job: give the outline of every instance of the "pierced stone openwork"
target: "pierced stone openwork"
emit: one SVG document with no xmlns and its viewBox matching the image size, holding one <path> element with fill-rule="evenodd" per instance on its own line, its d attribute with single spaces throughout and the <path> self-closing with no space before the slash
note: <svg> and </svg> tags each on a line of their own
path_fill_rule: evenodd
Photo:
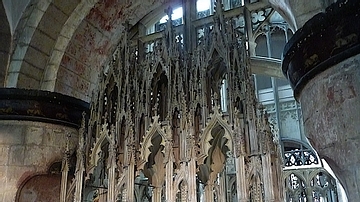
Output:
<svg viewBox="0 0 360 202">
<path fill-rule="evenodd" d="M 243 13 L 231 12 L 231 9 L 245 9 L 239 2 L 223 4 L 220 0 L 212 3 L 211 14 L 201 20 L 188 18 L 192 15 L 183 16 L 180 23 L 178 19 L 172 21 L 171 8 L 167 9 L 168 21 L 158 24 L 155 33 L 148 35 L 140 29 L 141 25 L 131 27 L 126 24 L 118 46 L 99 79 L 99 84 L 94 92 L 87 132 L 84 141 L 85 148 L 83 201 L 150 201 L 154 202 L 165 201 L 197 202 L 212 201 L 220 202 L 227 201 L 283 201 L 283 195 L 273 187 L 282 188 L 280 151 L 278 143 L 273 135 L 263 108 L 256 100 L 253 77 L 248 63 L 249 53 L 243 21 L 251 22 L 251 15 L 246 17 Z M 181 9 L 191 12 L 190 5 L 184 4 Z M 130 35 L 139 31 L 139 36 Z"/>
<path fill-rule="evenodd" d="M 301 169 L 299 170 L 294 170 L 291 172 L 285 174 L 286 194 L 286 200 L 291 202 L 296 201 L 312 201 L 319 202 L 323 201 L 326 202 L 337 201 L 337 192 L 336 181 L 333 177 L 329 175 L 327 171 L 323 169 Z"/>
</svg>

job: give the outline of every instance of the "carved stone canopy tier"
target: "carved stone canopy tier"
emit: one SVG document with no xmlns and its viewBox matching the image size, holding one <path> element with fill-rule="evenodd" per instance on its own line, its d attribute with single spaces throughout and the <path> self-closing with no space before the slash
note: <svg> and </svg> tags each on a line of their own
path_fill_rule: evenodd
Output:
<svg viewBox="0 0 360 202">
<path fill-rule="evenodd" d="M 140 35 L 134 38 L 130 35 L 131 30 L 124 30 L 118 47 L 100 75 L 98 87 L 94 90 L 87 133 L 85 135 L 85 158 L 84 167 L 86 179 L 83 192 L 84 200 L 95 201 L 224 201 L 281 201 L 282 194 L 273 192 L 273 187 L 281 187 L 281 163 L 278 144 L 272 134 L 265 113 L 256 100 L 252 76 L 249 67 L 249 59 L 245 34 L 237 29 L 236 22 L 238 16 L 228 12 L 225 16 L 223 6 L 219 2 L 214 10 L 215 14 L 207 18 L 208 22 L 196 25 L 191 19 L 185 20 L 179 25 L 170 18 L 159 32 L 152 35 Z M 183 9 L 190 9 L 185 4 Z M 197 42 L 191 44 L 185 41 Z"/>
</svg>

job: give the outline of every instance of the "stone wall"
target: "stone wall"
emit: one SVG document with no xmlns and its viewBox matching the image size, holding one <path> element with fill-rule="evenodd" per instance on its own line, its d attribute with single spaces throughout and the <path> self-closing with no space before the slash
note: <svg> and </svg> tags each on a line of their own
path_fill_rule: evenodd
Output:
<svg viewBox="0 0 360 202">
<path fill-rule="evenodd" d="M 326 159 L 344 186 L 351 201 L 360 201 L 360 175 L 359 171 L 360 163 L 359 153 L 360 141 L 360 68 L 360 55 L 356 55 L 341 62 L 326 70 L 314 78 L 305 86 L 300 95 L 300 102 L 302 105 L 305 131 L 310 141 L 321 157 Z"/>
<path fill-rule="evenodd" d="M 66 145 L 67 134 L 71 134 L 69 139 L 70 150 L 74 152 L 77 142 L 77 130 L 72 128 L 53 124 L 27 121 L 3 120 L 0 123 L 0 182 L 1 186 L 0 193 L 0 202 L 4 202 L 15 201 L 17 193 L 24 185 L 29 180 L 35 176 L 42 175 L 47 176 L 49 168 L 54 162 L 61 162 Z M 34 201 L 40 201 L 41 198 L 45 198 L 40 194 L 46 192 L 39 192 L 37 197 L 35 192 L 35 195 Z M 49 180 L 56 181 L 56 177 L 50 177 Z M 44 186 L 41 188 L 50 189 L 54 187 Z M 43 182 L 46 184 L 46 177 L 42 177 Z M 58 182 L 61 178 L 57 178 Z"/>
</svg>

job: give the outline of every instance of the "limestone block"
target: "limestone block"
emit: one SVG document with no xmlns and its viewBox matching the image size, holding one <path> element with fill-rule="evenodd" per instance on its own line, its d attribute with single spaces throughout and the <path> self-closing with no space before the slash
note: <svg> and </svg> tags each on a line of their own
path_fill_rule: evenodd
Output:
<svg viewBox="0 0 360 202">
<path fill-rule="evenodd" d="M 33 127 L 31 126 L 27 128 L 25 144 L 29 145 L 30 144 L 41 145 L 44 133 L 44 129 L 43 127 L 39 127 L 35 126 Z"/>
<path fill-rule="evenodd" d="M 35 8 L 31 14 L 28 19 L 27 26 L 36 27 L 37 27 L 38 24 L 43 16 L 44 13 L 45 12 Z"/>
<path fill-rule="evenodd" d="M 25 46 L 23 45 L 30 44 L 30 42 L 36 29 L 36 28 L 28 26 L 26 26 L 23 30 L 21 35 L 21 39 L 20 37 L 19 41 L 22 42 L 16 49 L 15 52 L 15 54 L 19 46 L 23 46 L 25 47 L 25 51 L 21 51 L 21 53 L 22 53 L 26 52 L 27 46 Z M 23 57 L 16 57 L 16 59 L 22 59 L 25 54 L 23 55 L 21 56 Z"/>
<path fill-rule="evenodd" d="M 77 5 L 81 2 L 80 0 L 66 1 L 58 0 L 54 0 L 53 3 L 57 7 L 63 12 L 67 14 L 68 15 L 72 14 L 71 13 Z"/>
<path fill-rule="evenodd" d="M 62 26 L 65 22 L 67 18 L 67 16 L 63 13 L 53 6 L 50 6 L 48 10 L 46 12 L 43 18 L 47 20 L 41 20 L 38 27 L 39 29 L 51 38 L 55 40 L 58 36 L 62 28 Z"/>
<path fill-rule="evenodd" d="M 58 69 L 57 65 L 56 64 L 60 63 L 61 60 L 64 54 L 65 53 L 61 50 L 53 50 L 50 61 L 51 62 L 53 63 L 50 63 L 49 68 L 52 71 L 54 71 Z M 61 39 L 65 39 L 66 41 L 67 42 L 63 42 L 64 43 L 67 45 L 68 39 L 65 38 L 61 36 L 58 38 L 57 45 L 58 45 L 62 43 Z M 49 75 L 48 75 L 45 76 L 48 78 L 50 77 Z M 62 49 L 60 48 L 62 47 L 58 46 L 56 47 Z M 56 76 L 51 76 L 52 79 L 53 78 Z M 65 49 L 65 46 L 62 48 Z"/>
<path fill-rule="evenodd" d="M 23 61 L 22 60 L 18 60 L 14 59 L 16 60 L 12 60 L 10 64 L 10 67 L 8 75 L 14 72 L 17 74 L 20 71 L 21 67 Z M 9 84 L 9 82 L 13 83 L 16 83 L 16 81 L 12 81 L 8 81 Z M 17 49 L 16 49 L 15 52 L 19 50 Z M 12 78 L 14 77 L 9 76 Z M 9 78 L 7 79 L 9 80 Z"/>
<path fill-rule="evenodd" d="M 17 127 L 19 126 L 8 124 L 11 122 L 9 122 L 3 121 L 5 122 L 0 122 L 0 144 L 23 144 L 24 140 L 23 133 L 23 127 Z M 14 121 L 14 123 L 18 123 L 18 121 Z"/>
<path fill-rule="evenodd" d="M 3 201 L 5 202 L 10 201 L 15 201 L 15 196 L 16 194 L 15 190 L 16 190 L 14 187 L 14 191 L 9 191 L 4 193 Z"/>
<path fill-rule="evenodd" d="M 30 64 L 26 61 L 25 60 L 22 64 L 21 70 L 21 74 L 27 75 L 28 76 L 32 78 L 34 78 L 38 80 L 42 78 L 40 78 L 41 74 L 42 76 L 43 70 L 35 66 Z"/>
<path fill-rule="evenodd" d="M 30 64 L 40 69 L 43 69 L 48 59 L 48 55 L 47 55 L 40 51 L 35 49 L 30 46 L 28 49 L 24 59 L 26 61 Z M 36 76 L 33 78 L 38 78 L 42 76 L 41 74 Z M 46 48 L 42 49 L 45 50 L 46 50 Z M 39 39 L 37 40 L 41 40 L 43 39 Z M 35 43 L 37 42 L 32 42 Z"/>
<path fill-rule="evenodd" d="M 61 150 L 54 147 L 38 146 L 26 146 L 25 153 L 24 165 L 29 166 L 35 166 L 37 167 L 39 171 L 46 171 L 46 170 L 50 163 L 50 161 L 59 160 L 62 158 L 62 152 L 59 151 Z"/>
<path fill-rule="evenodd" d="M 36 6 L 37 9 L 34 10 L 37 10 L 38 8 L 38 10 L 43 12 L 46 11 L 50 4 L 50 1 L 48 0 L 44 0 L 46 1 L 38 1 L 37 5 Z"/>
<path fill-rule="evenodd" d="M 44 132 L 43 138 L 44 144 L 45 145 L 49 146 L 64 147 L 66 143 L 66 136 L 64 130 L 59 130 L 46 128 Z"/>
<path fill-rule="evenodd" d="M 71 39 L 73 35 L 73 34 L 76 29 L 78 25 L 79 24 L 74 25 L 76 24 L 72 23 L 67 22 L 63 27 L 61 32 L 61 36 L 63 36 L 64 38 Z"/>
<path fill-rule="evenodd" d="M 9 150 L 10 150 L 8 146 L 5 146 L 1 145 L 0 148 L 0 165 L 7 165 L 9 156 Z M 1 171 L 0 173 L 0 179 L 1 177 Z"/>
<path fill-rule="evenodd" d="M 53 4 L 51 4 L 47 10 L 45 14 L 47 16 L 51 19 L 49 20 L 54 20 L 62 25 L 66 22 L 69 16 L 70 15 L 68 15 L 61 11 L 58 7 Z M 71 3 L 74 3 L 72 0 Z"/>
<path fill-rule="evenodd" d="M 12 146 L 11 145 L 10 150 L 9 165 L 16 165 L 20 166 L 24 164 L 24 157 L 25 147 L 20 145 L 15 145 L 17 146 Z"/>
<path fill-rule="evenodd" d="M 0 165 L 0 183 L 1 185 L 5 185 L 6 183 L 6 182 L 7 166 Z M 1 198 L 0 196 L 0 200 L 1 202 Z"/>
<path fill-rule="evenodd" d="M 17 87 L 22 88 L 29 88 L 27 89 L 34 88 L 40 88 L 40 80 L 27 76 L 29 75 L 19 74 L 18 76 Z"/>
<path fill-rule="evenodd" d="M 44 33 L 40 31 L 35 31 L 33 38 L 30 45 L 33 47 L 36 47 L 40 49 L 40 51 L 48 55 L 49 55 L 55 43 L 55 40 L 51 38 Z"/>
</svg>

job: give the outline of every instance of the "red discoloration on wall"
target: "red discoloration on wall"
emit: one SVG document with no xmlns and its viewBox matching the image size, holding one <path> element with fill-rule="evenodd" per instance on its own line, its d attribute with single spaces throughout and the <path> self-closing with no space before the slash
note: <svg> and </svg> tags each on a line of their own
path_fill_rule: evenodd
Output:
<svg viewBox="0 0 360 202">
<path fill-rule="evenodd" d="M 334 87 L 332 86 L 328 88 L 327 91 L 327 97 L 329 101 L 333 101 L 334 99 Z"/>
<path fill-rule="evenodd" d="M 115 25 L 119 23 L 115 23 L 122 17 L 123 13 L 124 5 L 117 0 L 107 0 L 105 1 L 99 1 L 91 11 L 87 17 L 87 20 L 93 24 L 98 26 L 103 30 L 110 32 L 112 32 L 112 30 L 116 29 Z"/>
<path fill-rule="evenodd" d="M 108 50 L 109 46 L 109 41 L 103 41 L 100 45 L 99 43 L 99 48 L 98 46 L 95 50 L 95 52 L 102 55 Z"/>
<path fill-rule="evenodd" d="M 71 58 L 66 54 L 64 54 L 61 61 L 60 66 L 66 66 L 71 60 Z"/>
<path fill-rule="evenodd" d="M 61 177 L 61 175 L 40 175 L 34 177 L 27 181 L 20 191 L 18 195 L 17 201 L 26 202 L 31 202 L 33 201 L 40 202 L 59 201 L 60 197 Z"/>
<path fill-rule="evenodd" d="M 90 87 L 90 84 L 96 82 L 91 75 L 97 75 L 107 59 L 111 54 L 112 49 L 117 45 L 119 34 L 123 29 L 123 24 L 126 19 L 132 21 L 133 19 L 145 14 L 150 10 L 154 9 L 154 7 L 138 6 L 129 7 L 132 3 L 126 4 L 126 1 L 116 0 L 102 0 L 95 4 L 94 6 L 76 30 L 68 46 L 62 59 L 60 69 L 64 67 L 64 70 L 59 70 L 57 83 L 55 85 L 55 91 L 71 94 L 69 91 L 87 95 L 90 89 L 86 89 L 86 86 Z M 76 78 L 72 75 L 70 75 L 70 72 L 77 74 Z M 153 6 L 153 4 L 146 2 L 149 6 Z"/>
<path fill-rule="evenodd" d="M 332 102 L 336 104 L 341 104 L 347 100 L 356 97 L 354 86 L 350 85 L 337 85 L 329 87 L 328 86 L 327 93 L 327 97 L 329 102 Z"/>
<path fill-rule="evenodd" d="M 87 82 L 79 77 L 77 77 L 76 82 L 76 88 L 80 90 L 82 92 L 86 92 L 89 88 L 90 83 L 88 82 Z"/>
<path fill-rule="evenodd" d="M 356 94 L 354 86 L 352 82 L 353 79 L 355 79 L 351 76 L 347 75 L 343 75 L 339 80 L 339 82 L 332 83 L 332 85 L 327 88 L 327 93 L 326 95 L 329 101 L 329 103 L 333 103 L 338 105 L 341 104 L 347 100 L 356 97 Z"/>
<path fill-rule="evenodd" d="M 85 72 L 85 66 L 79 62 L 77 60 L 75 64 L 75 69 L 74 70 L 76 71 L 74 72 L 83 76 L 86 76 L 82 74 L 86 73 Z"/>
</svg>

